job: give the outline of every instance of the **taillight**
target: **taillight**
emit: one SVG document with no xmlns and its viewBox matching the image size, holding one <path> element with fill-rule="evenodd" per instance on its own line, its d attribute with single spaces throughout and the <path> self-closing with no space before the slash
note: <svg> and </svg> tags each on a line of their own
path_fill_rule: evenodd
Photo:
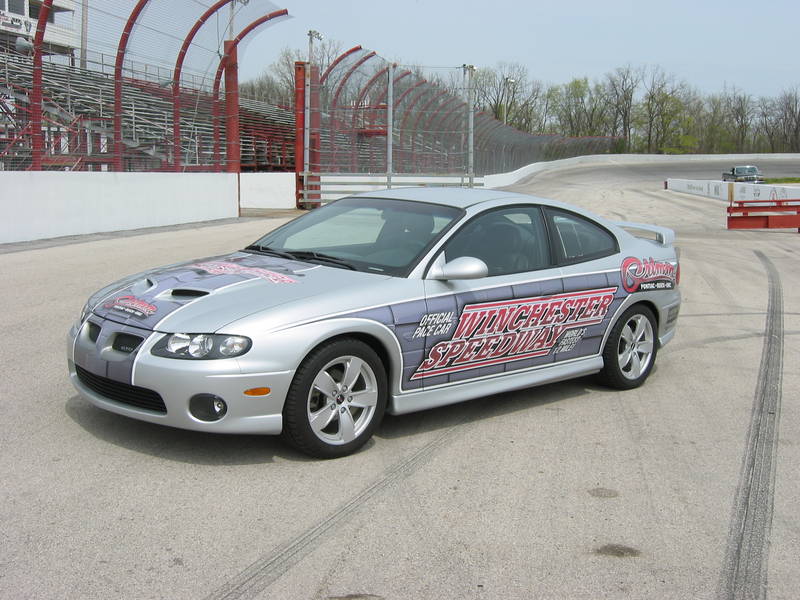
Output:
<svg viewBox="0 0 800 600">
<path fill-rule="evenodd" d="M 680 264 L 678 261 L 677 265 L 676 274 L 676 285 L 679 285 L 680 283 L 680 275 L 681 271 L 680 268 Z"/>
</svg>

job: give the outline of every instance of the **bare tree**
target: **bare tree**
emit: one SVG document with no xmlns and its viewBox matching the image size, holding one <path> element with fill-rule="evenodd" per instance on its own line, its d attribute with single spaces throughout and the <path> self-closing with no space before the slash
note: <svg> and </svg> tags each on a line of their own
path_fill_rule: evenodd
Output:
<svg viewBox="0 0 800 600">
<path fill-rule="evenodd" d="M 763 97 L 758 100 L 756 111 L 756 128 L 758 135 L 762 136 L 766 143 L 769 152 L 778 152 L 781 147 L 781 142 L 780 138 L 781 132 L 780 120 L 777 103 L 776 99 Z"/>
<path fill-rule="evenodd" d="M 681 131 L 684 104 L 682 96 L 687 90 L 686 84 L 676 81 L 673 75 L 668 75 L 659 67 L 655 67 L 645 79 L 645 92 L 640 107 L 640 113 L 644 133 L 645 149 L 646 153 L 664 152 L 669 145 L 681 145 L 675 137 L 680 135 Z"/>
<path fill-rule="evenodd" d="M 609 107 L 603 86 L 597 82 L 591 86 L 587 78 L 573 79 L 570 83 L 562 85 L 554 95 L 556 100 L 555 113 L 562 134 L 573 137 L 606 135 L 608 128 Z"/>
<path fill-rule="evenodd" d="M 529 120 L 527 116 L 522 114 L 523 108 L 529 106 L 534 102 L 534 98 L 541 92 L 541 84 L 537 83 L 532 86 L 528 79 L 527 68 L 517 63 L 499 63 L 496 69 L 489 68 L 479 69 L 475 75 L 476 104 L 491 114 L 497 119 L 522 128 Z"/>
<path fill-rule="evenodd" d="M 781 133 L 785 147 L 790 152 L 800 152 L 800 92 L 795 88 L 783 92 L 778 98 L 776 104 Z"/>
<path fill-rule="evenodd" d="M 240 91 L 247 96 L 273 104 L 281 106 L 290 107 L 294 101 L 295 71 L 295 61 L 308 61 L 308 50 L 293 49 L 286 47 L 281 50 L 277 59 L 265 69 L 261 75 L 240 85 Z M 313 49 L 313 65 L 319 69 L 320 75 L 342 52 L 342 44 L 338 41 L 326 39 L 316 44 Z"/>
<path fill-rule="evenodd" d="M 725 105 L 727 116 L 730 121 L 731 132 L 733 135 L 735 151 L 740 153 L 745 151 L 746 144 L 748 135 L 751 129 L 755 110 L 754 102 L 750 96 L 738 90 L 735 87 L 725 94 Z"/>
<path fill-rule="evenodd" d="M 627 65 L 605 75 L 606 98 L 610 104 L 611 116 L 611 129 L 610 134 L 614 136 L 621 136 L 624 140 L 624 147 L 626 151 L 630 151 L 630 143 L 633 123 L 634 100 L 636 92 L 644 77 L 643 68 L 635 68 Z"/>
</svg>

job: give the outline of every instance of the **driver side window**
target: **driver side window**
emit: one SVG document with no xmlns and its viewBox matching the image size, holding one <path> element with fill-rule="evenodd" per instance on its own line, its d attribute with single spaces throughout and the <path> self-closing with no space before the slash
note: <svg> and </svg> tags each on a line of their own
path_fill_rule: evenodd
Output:
<svg viewBox="0 0 800 600">
<path fill-rule="evenodd" d="M 475 217 L 457 232 L 445 247 L 445 260 L 449 262 L 456 258 L 467 256 L 478 258 L 486 262 L 489 276 L 504 275 L 548 268 L 551 264 L 547 235 L 541 211 L 538 206 L 523 206 L 495 210 Z"/>
</svg>

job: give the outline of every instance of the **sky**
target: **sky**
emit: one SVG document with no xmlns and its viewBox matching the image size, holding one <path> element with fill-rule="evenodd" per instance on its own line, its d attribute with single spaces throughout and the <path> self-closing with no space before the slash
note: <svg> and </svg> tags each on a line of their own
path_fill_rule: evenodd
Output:
<svg viewBox="0 0 800 600">
<path fill-rule="evenodd" d="M 292 18 L 276 24 L 253 37 L 240 56 L 240 82 L 259 76 L 284 47 L 307 50 L 309 29 L 315 29 L 346 49 L 359 44 L 390 60 L 430 67 L 471 65 L 494 68 L 498 62 L 515 62 L 527 66 L 529 77 L 550 84 L 565 83 L 576 77 L 598 78 L 620 66 L 659 66 L 704 93 L 721 92 L 726 85 L 758 97 L 779 95 L 783 90 L 800 86 L 800 71 L 795 40 L 800 19 L 800 4 L 795 0 L 660 0 L 602 0 L 520 1 L 424 0 L 273 0 L 279 7 L 288 9 Z"/>
</svg>

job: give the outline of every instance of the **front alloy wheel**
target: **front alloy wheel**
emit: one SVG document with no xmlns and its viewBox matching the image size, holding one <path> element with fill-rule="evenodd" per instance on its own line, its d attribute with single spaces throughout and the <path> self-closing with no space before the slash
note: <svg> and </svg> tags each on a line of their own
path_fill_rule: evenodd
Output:
<svg viewBox="0 0 800 600">
<path fill-rule="evenodd" d="M 318 458 L 333 458 L 350 454 L 366 443 L 382 419 L 387 399 L 385 370 L 378 356 L 367 344 L 353 339 L 342 339 L 319 348 L 306 358 L 298 369 L 288 394 L 284 410 L 284 437 L 299 450 Z"/>
<path fill-rule="evenodd" d="M 603 352 L 604 367 L 599 375 L 601 380 L 608 385 L 621 389 L 630 389 L 640 386 L 647 378 L 655 363 L 657 348 L 655 319 L 651 310 L 643 305 L 635 305 L 626 311 L 616 322 L 610 334 Z"/>
</svg>

